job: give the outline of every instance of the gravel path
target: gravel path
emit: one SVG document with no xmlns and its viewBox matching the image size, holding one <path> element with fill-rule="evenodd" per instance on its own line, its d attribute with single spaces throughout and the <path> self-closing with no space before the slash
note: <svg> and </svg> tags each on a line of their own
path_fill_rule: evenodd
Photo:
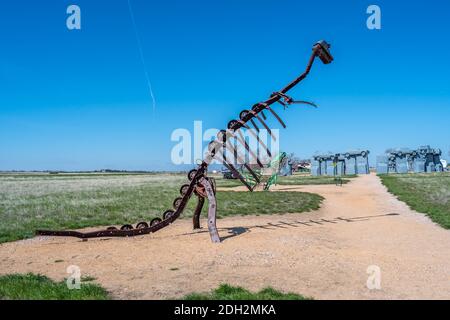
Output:
<svg viewBox="0 0 450 320">
<path fill-rule="evenodd" d="M 270 286 L 280 290 L 294 292 L 320 299 L 450 299 L 450 232 L 436 225 L 423 215 L 415 212 L 387 192 L 375 175 L 361 176 L 343 187 L 329 186 L 277 186 L 273 190 L 290 191 L 306 191 L 320 194 L 326 198 L 320 210 L 310 213 L 267 216 L 231 217 L 218 221 L 221 236 L 226 238 L 221 245 L 213 245 L 206 230 L 193 231 L 189 220 L 182 220 L 156 234 L 130 239 L 100 239 L 83 242 L 76 239 L 56 238 L 39 238 L 0 245 L 0 274 L 35 272 L 47 275 L 56 280 L 61 280 L 68 276 L 66 269 L 70 264 L 79 266 L 84 276 L 92 276 L 116 298 L 133 299 L 160 299 L 180 297 L 190 292 L 209 291 L 223 282 L 255 290 Z M 381 270 L 381 288 L 369 290 L 367 286 L 368 270 Z"/>
</svg>

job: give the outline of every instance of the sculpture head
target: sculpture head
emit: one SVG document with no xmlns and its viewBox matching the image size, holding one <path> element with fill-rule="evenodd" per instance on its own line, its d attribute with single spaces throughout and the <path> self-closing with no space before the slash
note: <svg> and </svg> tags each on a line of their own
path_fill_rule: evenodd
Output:
<svg viewBox="0 0 450 320">
<path fill-rule="evenodd" d="M 322 40 L 321 40 L 314 45 L 313 50 L 315 50 L 317 55 L 321 60 L 324 64 L 328 64 L 332 62 L 334 59 L 329 50 L 331 46 L 326 41 Z"/>
</svg>

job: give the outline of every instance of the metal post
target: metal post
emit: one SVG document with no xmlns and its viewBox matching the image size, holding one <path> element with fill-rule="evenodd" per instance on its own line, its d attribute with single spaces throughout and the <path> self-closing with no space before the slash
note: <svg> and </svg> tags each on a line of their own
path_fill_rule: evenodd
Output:
<svg viewBox="0 0 450 320">
<path fill-rule="evenodd" d="M 201 213 L 204 205 L 205 200 L 202 196 L 198 196 L 198 201 L 197 206 L 194 213 L 193 220 L 193 226 L 194 230 L 201 229 L 200 218 Z"/>
<path fill-rule="evenodd" d="M 216 211 L 217 209 L 216 198 L 213 187 L 212 186 L 209 180 L 205 178 L 201 178 L 200 182 L 205 188 L 208 199 L 209 204 L 208 213 L 208 228 L 210 233 L 211 239 L 213 243 L 221 243 L 216 224 Z"/>
</svg>

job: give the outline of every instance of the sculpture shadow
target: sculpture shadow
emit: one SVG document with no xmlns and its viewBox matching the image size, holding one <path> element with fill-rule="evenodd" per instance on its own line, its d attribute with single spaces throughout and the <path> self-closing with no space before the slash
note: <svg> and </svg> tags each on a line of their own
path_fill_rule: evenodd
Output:
<svg viewBox="0 0 450 320">
<path fill-rule="evenodd" d="M 222 228 L 218 228 L 219 233 L 227 233 L 227 235 L 220 237 L 222 242 L 241 235 L 250 232 L 254 229 L 262 229 L 269 230 L 284 229 L 304 227 L 314 227 L 323 226 L 331 224 L 350 223 L 362 222 L 369 221 L 374 219 L 398 216 L 401 214 L 395 213 L 390 213 L 388 214 L 354 217 L 348 218 L 342 217 L 338 217 L 330 219 L 311 219 L 303 221 L 296 220 L 287 222 L 285 221 L 279 221 L 275 223 L 270 222 L 268 223 L 249 226 L 245 226 Z M 197 231 L 183 234 L 184 235 L 190 235 L 195 234 L 208 233 L 208 230 L 201 229 Z"/>
</svg>

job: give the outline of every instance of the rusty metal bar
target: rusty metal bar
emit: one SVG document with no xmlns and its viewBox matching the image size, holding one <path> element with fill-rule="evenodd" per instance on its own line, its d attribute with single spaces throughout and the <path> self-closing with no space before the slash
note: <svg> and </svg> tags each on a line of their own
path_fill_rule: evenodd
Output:
<svg viewBox="0 0 450 320">
<path fill-rule="evenodd" d="M 252 192 L 253 188 L 248 184 L 246 180 L 232 164 L 227 161 L 226 156 L 224 152 L 223 142 L 220 142 L 216 140 L 216 141 L 211 142 L 209 146 L 209 152 L 210 154 L 206 156 L 205 163 L 210 164 L 214 158 L 215 157 L 220 156 L 219 161 L 222 161 L 222 163 L 227 169 L 231 171 L 233 175 L 237 178 L 246 186 L 248 190 Z M 217 146 L 221 145 L 221 147 L 220 148 Z"/>
</svg>

